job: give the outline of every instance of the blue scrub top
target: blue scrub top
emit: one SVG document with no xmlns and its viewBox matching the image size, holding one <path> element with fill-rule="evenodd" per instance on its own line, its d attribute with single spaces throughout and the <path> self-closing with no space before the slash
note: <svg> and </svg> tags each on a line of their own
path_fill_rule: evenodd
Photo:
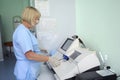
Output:
<svg viewBox="0 0 120 80">
<path fill-rule="evenodd" d="M 26 52 L 30 50 L 31 50 L 37 54 L 40 54 L 40 51 L 38 45 L 37 40 L 33 34 L 32 34 L 28 28 L 27 28 L 22 24 L 20 24 L 16 29 L 13 35 L 13 43 L 14 53 L 16 57 L 17 60 L 15 65 L 14 72 L 15 75 L 17 80 L 35 80 L 39 74 L 40 70 L 40 62 L 28 60 L 25 55 Z"/>
</svg>

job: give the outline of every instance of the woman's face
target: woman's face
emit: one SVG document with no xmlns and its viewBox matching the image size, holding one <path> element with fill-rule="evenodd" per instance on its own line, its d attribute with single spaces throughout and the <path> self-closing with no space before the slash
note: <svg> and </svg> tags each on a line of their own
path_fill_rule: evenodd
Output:
<svg viewBox="0 0 120 80">
<path fill-rule="evenodd" d="M 34 26 L 38 24 L 39 22 L 39 18 L 37 17 L 35 17 L 32 22 L 32 26 Z"/>
</svg>

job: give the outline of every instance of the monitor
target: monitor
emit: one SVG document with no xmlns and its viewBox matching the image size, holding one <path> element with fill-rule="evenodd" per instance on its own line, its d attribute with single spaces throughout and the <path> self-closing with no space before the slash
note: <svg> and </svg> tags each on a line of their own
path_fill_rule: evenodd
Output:
<svg viewBox="0 0 120 80">
<path fill-rule="evenodd" d="M 75 59 L 81 54 L 83 54 L 75 50 L 70 56 L 70 58 L 74 60 Z"/>
<path fill-rule="evenodd" d="M 67 51 L 71 44 L 72 44 L 73 40 L 74 39 L 67 38 L 67 39 L 61 47 L 62 50 Z"/>
</svg>

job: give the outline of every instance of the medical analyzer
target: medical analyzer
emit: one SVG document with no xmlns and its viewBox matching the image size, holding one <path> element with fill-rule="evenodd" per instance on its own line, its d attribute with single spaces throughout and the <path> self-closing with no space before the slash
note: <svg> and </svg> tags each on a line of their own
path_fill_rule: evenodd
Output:
<svg viewBox="0 0 120 80">
<path fill-rule="evenodd" d="M 81 47 L 82 45 L 79 40 L 79 38 L 74 39 L 72 38 L 67 38 L 65 41 L 60 47 L 57 51 L 52 57 L 56 57 L 60 59 L 58 60 L 61 60 L 61 65 L 57 67 L 54 67 L 48 63 L 49 68 L 50 68 L 55 72 L 55 76 L 56 80 L 62 80 L 69 79 L 76 76 L 77 74 L 92 70 L 98 70 L 100 66 L 100 62 L 97 56 L 95 51 L 92 51 L 87 48 L 83 48 Z"/>
</svg>

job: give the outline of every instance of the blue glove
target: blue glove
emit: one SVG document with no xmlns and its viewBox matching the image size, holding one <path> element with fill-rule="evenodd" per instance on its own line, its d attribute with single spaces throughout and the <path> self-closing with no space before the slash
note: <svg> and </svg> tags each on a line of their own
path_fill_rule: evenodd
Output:
<svg viewBox="0 0 120 80">
<path fill-rule="evenodd" d="M 52 56 L 58 51 L 55 49 L 50 51 L 50 56 Z"/>
</svg>

